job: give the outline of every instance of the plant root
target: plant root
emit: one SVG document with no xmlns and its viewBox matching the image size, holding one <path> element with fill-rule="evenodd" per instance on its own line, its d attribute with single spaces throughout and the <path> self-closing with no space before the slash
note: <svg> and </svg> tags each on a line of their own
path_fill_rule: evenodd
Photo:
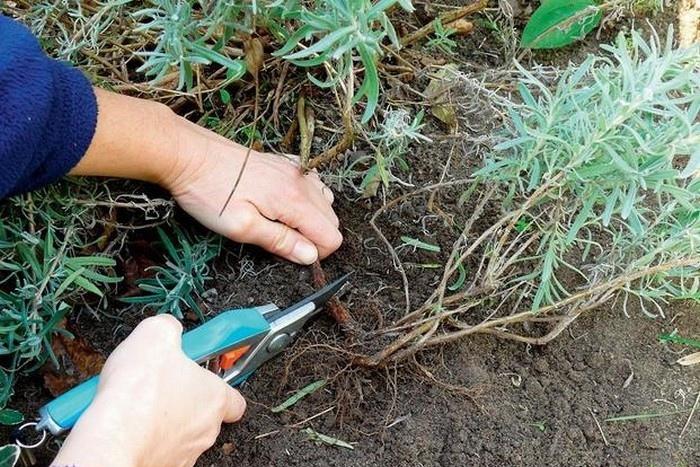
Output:
<svg viewBox="0 0 700 467">
<path fill-rule="evenodd" d="M 328 312 L 344 331 L 350 332 L 354 329 L 353 320 L 349 312 L 336 296 L 333 296 L 326 305 L 326 308 Z M 327 285 L 327 277 L 318 259 L 312 266 L 312 273 L 314 286 L 317 288 L 321 288 Z"/>
</svg>

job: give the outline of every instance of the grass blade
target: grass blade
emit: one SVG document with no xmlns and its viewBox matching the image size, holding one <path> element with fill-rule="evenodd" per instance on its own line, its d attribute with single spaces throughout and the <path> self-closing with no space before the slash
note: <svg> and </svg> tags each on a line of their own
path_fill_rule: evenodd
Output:
<svg viewBox="0 0 700 467">
<path fill-rule="evenodd" d="M 296 392 L 296 393 L 279 405 L 270 410 L 274 413 L 278 413 L 283 411 L 294 405 L 302 399 L 308 395 L 311 394 L 321 388 L 326 384 L 326 380 L 322 379 L 314 382 L 308 385 Z"/>
</svg>

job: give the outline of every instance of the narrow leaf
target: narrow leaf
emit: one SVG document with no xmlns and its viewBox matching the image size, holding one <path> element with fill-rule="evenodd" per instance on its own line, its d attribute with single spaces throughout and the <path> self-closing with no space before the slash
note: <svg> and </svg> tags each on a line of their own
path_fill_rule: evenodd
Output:
<svg viewBox="0 0 700 467">
<path fill-rule="evenodd" d="M 279 405 L 270 410 L 274 413 L 278 413 L 283 411 L 294 405 L 302 399 L 308 395 L 311 394 L 321 388 L 326 384 L 326 380 L 322 379 L 314 382 L 308 385 L 296 392 L 296 393 Z"/>
<path fill-rule="evenodd" d="M 350 443 L 319 433 L 314 430 L 310 428 L 307 428 L 303 431 L 306 433 L 310 440 L 326 444 L 332 446 L 353 450 L 355 448 Z"/>
<path fill-rule="evenodd" d="M 5 408 L 0 410 L 0 424 L 8 426 L 16 425 L 22 423 L 24 420 L 24 416 L 21 412 L 11 409 Z"/>
</svg>

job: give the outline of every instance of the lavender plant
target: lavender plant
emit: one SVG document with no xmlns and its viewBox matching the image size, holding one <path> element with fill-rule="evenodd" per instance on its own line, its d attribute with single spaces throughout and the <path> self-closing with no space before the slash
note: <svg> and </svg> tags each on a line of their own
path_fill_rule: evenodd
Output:
<svg viewBox="0 0 700 467">
<path fill-rule="evenodd" d="M 142 9 L 133 13 L 134 18 L 141 22 L 146 21 L 137 28 L 137 32 L 153 32 L 157 34 L 155 49 L 139 53 L 147 59 L 138 70 L 153 78 L 154 83 L 161 81 L 173 68 L 179 71 L 178 89 L 185 87 L 190 90 L 193 86 L 194 66 L 215 63 L 226 67 L 229 79 L 239 79 L 246 71 L 244 61 L 230 58 L 221 49 L 236 31 L 250 31 L 253 16 L 257 8 L 257 2 L 218 2 L 167 0 L 152 0 L 153 7 Z M 192 10 L 196 3 L 199 7 L 196 13 Z"/>
<path fill-rule="evenodd" d="M 298 28 L 276 55 L 284 58 L 297 66 L 311 68 L 326 65 L 328 76 L 326 80 L 320 80 L 309 72 L 308 79 L 320 87 L 334 87 L 355 72 L 354 61 L 358 60 L 364 68 L 364 77 L 362 83 L 356 93 L 349 89 L 355 103 L 366 97 L 367 104 L 362 117 L 362 122 L 367 122 L 374 113 L 378 104 L 380 89 L 377 61 L 382 54 L 381 46 L 384 39 L 388 38 L 395 47 L 399 47 L 398 37 L 387 15 L 388 10 L 397 4 L 410 13 L 414 9 L 410 0 L 380 0 L 374 2 L 370 0 L 320 0 L 313 3 L 313 9 L 303 8 L 297 15 Z M 304 45 L 303 41 L 309 41 L 308 46 Z"/>
<path fill-rule="evenodd" d="M 664 46 L 655 36 L 648 43 L 635 31 L 628 37 L 620 36 L 613 46 L 604 46 L 605 56 L 588 58 L 583 64 L 567 69 L 552 89 L 521 67 L 519 83 L 520 105 L 509 102 L 503 106 L 509 117 L 505 131 L 468 191 L 479 197 L 445 267 L 440 286 L 426 303 L 403 318 L 397 324 L 406 334 L 366 361 L 370 364 L 403 358 L 426 346 L 436 345 L 481 331 L 537 345 L 553 339 L 580 314 L 618 296 L 624 304 L 636 298 L 643 312 L 653 317 L 661 313 L 663 304 L 673 299 L 700 299 L 700 124 L 700 47 L 674 50 L 672 29 Z M 471 232 L 486 205 L 500 199 L 504 214 L 483 232 Z M 473 264 L 465 289 L 451 295 L 447 287 L 462 265 Z M 465 313 L 479 306 L 489 310 L 481 322 L 469 322 Z M 544 335 L 533 335 L 532 327 L 521 327 L 524 322 L 535 322 L 548 328 Z"/>
</svg>

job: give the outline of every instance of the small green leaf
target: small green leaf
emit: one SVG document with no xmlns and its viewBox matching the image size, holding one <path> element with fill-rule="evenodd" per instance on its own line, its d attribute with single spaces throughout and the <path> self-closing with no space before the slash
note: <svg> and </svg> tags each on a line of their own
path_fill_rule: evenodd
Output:
<svg viewBox="0 0 700 467">
<path fill-rule="evenodd" d="M 219 93 L 220 93 L 220 97 L 222 102 L 226 105 L 230 104 L 231 100 L 231 98 L 230 94 L 227 90 L 223 89 L 221 89 Z"/>
<path fill-rule="evenodd" d="M 17 445 L 13 444 L 8 444 L 0 447 L 0 467 L 12 467 L 16 465 L 19 459 L 21 453 L 21 449 Z"/>
<path fill-rule="evenodd" d="M 692 176 L 700 170 L 700 149 L 696 149 L 690 157 L 686 166 L 680 175 L 681 178 L 688 178 Z"/>
<path fill-rule="evenodd" d="M 24 421 L 24 416 L 21 412 L 11 409 L 5 408 L 0 410 L 0 424 L 10 426 L 19 424 Z"/>
<path fill-rule="evenodd" d="M 316 381 L 308 385 L 296 392 L 296 393 L 279 405 L 270 410 L 274 413 L 278 413 L 283 411 L 294 405 L 302 399 L 308 395 L 311 394 L 321 388 L 326 384 L 326 379 Z"/>
<path fill-rule="evenodd" d="M 522 48 L 539 49 L 546 49 L 563 47 L 583 38 L 599 24 L 602 18 L 602 7 L 598 5 L 592 0 L 550 0 L 543 3 L 534 13 L 527 24 L 522 35 L 521 44 Z"/>
<path fill-rule="evenodd" d="M 400 237 L 404 245 L 408 245 L 418 249 L 420 249 L 431 252 L 440 252 L 441 250 L 439 246 L 427 243 L 417 239 L 411 237 L 405 236 Z"/>
<path fill-rule="evenodd" d="M 675 333 L 662 334 L 658 336 L 660 342 L 668 343 L 672 343 L 689 346 L 691 347 L 700 348 L 700 340 L 690 338 L 686 338 L 679 335 Z"/>
<path fill-rule="evenodd" d="M 466 269 L 461 262 L 458 265 L 458 270 L 459 274 L 457 280 L 452 284 L 448 288 L 449 291 L 456 291 L 460 289 L 464 284 L 466 280 L 467 275 L 466 274 Z"/>
<path fill-rule="evenodd" d="M 79 268 L 71 273 L 59 286 L 56 290 L 54 295 L 59 298 L 63 292 L 74 282 L 76 278 L 82 274 L 86 270 L 83 268 Z"/>
</svg>

